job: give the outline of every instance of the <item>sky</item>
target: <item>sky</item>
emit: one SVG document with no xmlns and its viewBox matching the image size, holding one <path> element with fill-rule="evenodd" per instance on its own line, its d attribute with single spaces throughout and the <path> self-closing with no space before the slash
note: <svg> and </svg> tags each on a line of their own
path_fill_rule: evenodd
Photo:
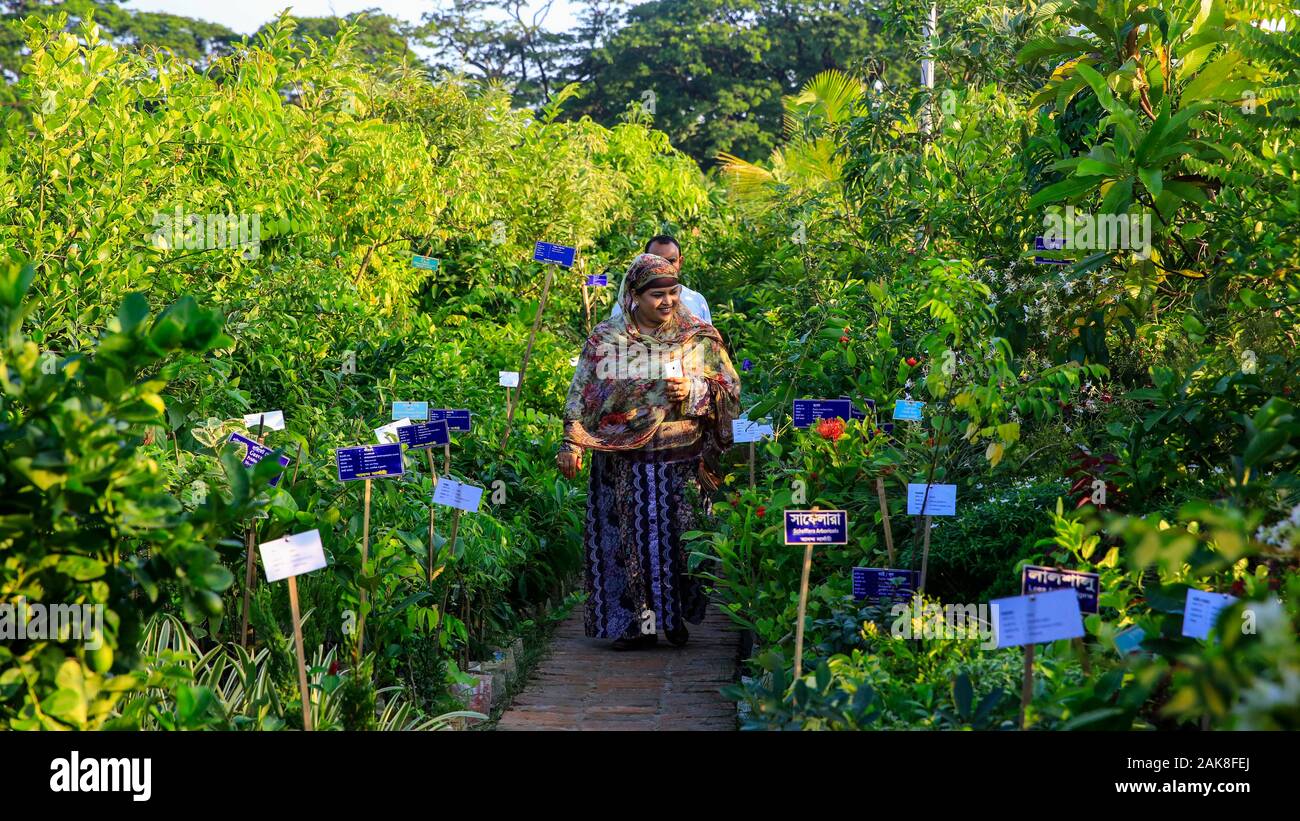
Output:
<svg viewBox="0 0 1300 821">
<path fill-rule="evenodd" d="M 370 8 L 376 8 L 394 17 L 411 22 L 419 22 L 422 14 L 438 6 L 438 0 L 125 0 L 120 4 L 125 8 L 143 11 L 165 12 L 221 24 L 241 34 L 252 34 L 263 24 L 273 19 L 284 7 L 291 7 L 295 14 L 306 17 L 341 16 Z M 543 27 L 556 32 L 576 25 L 576 8 L 567 0 L 555 0 Z M 534 0 L 528 5 L 533 11 L 543 4 Z"/>
</svg>

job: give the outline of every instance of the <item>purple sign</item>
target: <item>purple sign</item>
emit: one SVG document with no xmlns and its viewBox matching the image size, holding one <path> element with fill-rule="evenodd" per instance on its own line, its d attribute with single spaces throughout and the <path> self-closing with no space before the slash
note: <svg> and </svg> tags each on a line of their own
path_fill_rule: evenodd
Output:
<svg viewBox="0 0 1300 821">
<path fill-rule="evenodd" d="M 919 571 L 907 570 L 853 567 L 852 572 L 853 598 L 859 601 L 867 599 L 903 602 L 910 600 L 919 584 Z"/>
<path fill-rule="evenodd" d="M 1042 593 L 1064 588 L 1074 589 L 1078 595 L 1080 612 L 1099 613 L 1100 578 L 1099 574 L 1080 571 L 1028 565 L 1022 569 L 1022 595 Z"/>
<path fill-rule="evenodd" d="M 443 445 L 449 442 L 448 424 L 445 419 L 434 422 L 415 423 L 396 428 L 400 443 L 406 445 L 408 449 L 426 449 L 436 445 Z"/>
<path fill-rule="evenodd" d="M 274 450 L 238 433 L 232 433 L 228 441 L 244 445 L 246 449 L 246 454 L 242 462 L 243 466 L 252 468 Z M 287 466 L 291 460 L 287 457 L 282 455 L 277 458 L 281 467 Z M 277 486 L 283 474 L 278 474 L 268 483 L 273 487 Z"/>
<path fill-rule="evenodd" d="M 400 442 L 391 444 L 353 446 L 336 449 L 337 470 L 338 480 L 342 482 L 365 479 L 401 476 L 404 472 Z"/>
<path fill-rule="evenodd" d="M 430 409 L 428 422 L 446 421 L 449 431 L 469 432 L 471 428 L 471 412 L 467 409 Z"/>
<path fill-rule="evenodd" d="M 539 241 L 535 243 L 534 261 L 546 263 L 557 263 L 570 268 L 573 264 L 576 251 L 574 247 L 565 246 Z"/>
<path fill-rule="evenodd" d="M 847 421 L 853 417 L 853 409 L 852 402 L 847 399 L 794 399 L 793 424 L 795 428 L 805 428 L 810 426 L 816 421 L 821 419 L 838 418 Z"/>
<path fill-rule="evenodd" d="M 789 545 L 802 544 L 847 544 L 847 533 L 848 523 L 847 512 L 843 510 L 784 510 L 785 544 Z"/>
<path fill-rule="evenodd" d="M 603 274 L 598 275 L 588 275 L 586 279 L 586 285 L 590 287 L 604 287 L 608 285 L 607 275 Z"/>
</svg>

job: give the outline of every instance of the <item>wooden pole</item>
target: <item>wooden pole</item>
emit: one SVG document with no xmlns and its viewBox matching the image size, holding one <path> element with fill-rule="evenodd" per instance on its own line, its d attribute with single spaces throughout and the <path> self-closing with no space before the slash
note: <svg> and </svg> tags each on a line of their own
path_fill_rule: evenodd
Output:
<svg viewBox="0 0 1300 821">
<path fill-rule="evenodd" d="M 813 546 L 811 542 L 806 544 L 801 580 L 798 611 L 798 620 L 796 628 L 796 636 L 794 670 L 794 676 L 797 681 L 802 675 L 802 658 L 804 627 Z"/>
<path fill-rule="evenodd" d="M 303 641 L 300 619 L 298 598 L 295 575 L 287 578 L 299 677 L 300 690 L 302 705 L 304 730 L 313 731 L 310 692 L 307 679 Z"/>
<path fill-rule="evenodd" d="M 925 516 L 923 520 L 923 547 L 921 572 L 919 586 L 919 593 L 924 593 L 927 574 L 928 554 L 930 543 L 930 535 L 932 516 Z"/>
<path fill-rule="evenodd" d="M 449 435 L 448 441 L 444 446 L 444 474 L 450 476 L 451 447 L 450 440 L 450 433 Z"/>
<path fill-rule="evenodd" d="M 590 335 L 592 328 L 592 308 L 589 288 L 584 277 L 582 285 L 582 296 L 585 318 L 585 325 L 587 334 Z"/>
<path fill-rule="evenodd" d="M 435 517 L 436 505 L 430 500 L 428 556 L 428 581 L 431 585 L 434 577 L 435 549 Z M 435 490 L 438 481 L 431 447 L 426 450 L 433 489 Z"/>
<path fill-rule="evenodd" d="M 1019 729 L 1023 731 L 1026 726 L 1026 717 L 1027 707 L 1032 700 L 1033 680 L 1033 672 L 1035 645 L 1031 643 L 1024 646 L 1024 668 L 1022 690 L 1022 697 L 1019 714 Z"/>
<path fill-rule="evenodd" d="M 751 441 L 748 445 L 749 471 L 749 485 L 751 490 L 755 488 L 755 443 Z"/>
<path fill-rule="evenodd" d="M 526 370 L 540 325 L 554 276 L 554 266 L 548 265 L 541 297 L 519 371 L 519 389 L 522 396 Z M 501 445 L 502 451 L 506 449 L 513 422 L 514 409 L 512 406 L 508 411 L 506 426 Z"/>
<path fill-rule="evenodd" d="M 876 486 L 881 512 L 889 563 L 889 567 L 893 568 L 896 562 L 895 552 L 892 534 L 892 529 L 886 495 L 884 480 L 880 475 L 876 477 Z"/>
<path fill-rule="evenodd" d="M 506 393 L 506 404 L 508 415 L 512 412 L 512 389 L 508 385 L 505 389 Z"/>
<path fill-rule="evenodd" d="M 372 480 L 366 478 L 364 492 L 363 535 L 361 575 L 365 575 L 368 562 L 368 550 Z M 368 598 L 364 583 L 360 591 L 361 612 L 358 624 L 358 639 L 356 660 L 359 665 L 364 646 L 364 629 L 366 614 L 366 606 Z"/>
</svg>

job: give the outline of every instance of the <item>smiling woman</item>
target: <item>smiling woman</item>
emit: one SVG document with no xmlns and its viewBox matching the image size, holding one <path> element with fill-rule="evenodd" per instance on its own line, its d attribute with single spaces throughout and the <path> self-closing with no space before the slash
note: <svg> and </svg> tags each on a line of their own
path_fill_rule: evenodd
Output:
<svg viewBox="0 0 1300 821">
<path fill-rule="evenodd" d="M 709 466 L 731 444 L 730 423 L 738 412 L 739 380 L 716 329 L 689 313 L 680 302 L 675 269 L 665 258 L 643 253 L 632 262 L 623 281 L 623 313 L 596 326 L 586 344 L 566 401 L 564 441 L 556 459 L 561 472 L 571 479 L 581 467 L 583 449 L 594 450 L 584 537 L 587 601 L 585 632 L 590 637 L 615 638 L 614 649 L 632 649 L 656 643 L 656 629 L 662 627 L 671 643 L 681 646 L 688 638 L 685 622 L 700 623 L 707 603 L 701 584 L 686 574 L 681 533 L 701 527 L 697 511 L 711 507 L 700 485 L 716 488 Z M 644 374 L 620 361 L 610 368 L 607 359 L 648 348 L 652 362 L 667 364 Z"/>
</svg>

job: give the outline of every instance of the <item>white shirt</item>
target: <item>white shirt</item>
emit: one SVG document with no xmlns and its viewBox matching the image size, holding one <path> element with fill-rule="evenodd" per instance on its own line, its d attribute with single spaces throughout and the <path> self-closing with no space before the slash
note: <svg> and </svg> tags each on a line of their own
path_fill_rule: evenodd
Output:
<svg viewBox="0 0 1300 821">
<path fill-rule="evenodd" d="M 690 312 L 707 323 L 712 324 L 711 314 L 705 298 L 699 293 L 688 288 L 683 285 L 680 289 L 680 299 Z M 616 301 L 610 316 L 612 318 L 622 313 L 622 308 Z"/>
</svg>

